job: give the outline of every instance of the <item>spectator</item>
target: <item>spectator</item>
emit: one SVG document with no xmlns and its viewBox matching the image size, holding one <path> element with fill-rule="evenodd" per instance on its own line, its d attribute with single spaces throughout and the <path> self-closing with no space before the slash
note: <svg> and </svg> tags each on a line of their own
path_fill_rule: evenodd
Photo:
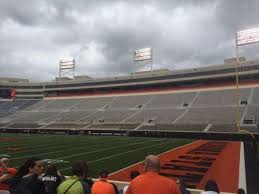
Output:
<svg viewBox="0 0 259 194">
<path fill-rule="evenodd" d="M 89 185 L 84 181 L 83 180 L 87 177 L 88 171 L 88 166 L 86 162 L 81 160 L 77 161 L 75 161 L 72 165 L 72 172 L 73 176 L 70 177 L 58 186 L 57 193 L 60 194 L 91 194 L 91 189 Z"/>
<path fill-rule="evenodd" d="M 9 166 L 10 162 L 8 158 L 2 158 L 0 161 L 0 190 L 4 191 L 8 191 L 9 189 L 9 185 L 8 180 L 9 180 L 13 177 L 15 176 L 16 172 L 17 172 L 15 168 L 10 168 Z"/>
<path fill-rule="evenodd" d="M 133 170 L 132 172 L 131 170 L 130 177 L 131 181 L 135 178 L 141 174 L 137 171 L 135 170 Z M 123 194 L 125 194 L 128 188 L 128 184 L 127 186 L 125 186 L 123 190 Z"/>
<path fill-rule="evenodd" d="M 85 178 L 83 181 L 87 183 L 90 187 L 91 189 L 94 183 L 92 179 L 93 178 Z"/>
<path fill-rule="evenodd" d="M 45 194 L 45 188 L 43 183 L 38 177 L 42 175 L 44 169 L 42 160 L 38 158 L 30 158 L 21 166 L 12 180 L 11 179 L 10 192 L 12 194 L 25 194 L 29 193 L 32 194 Z"/>
<path fill-rule="evenodd" d="M 200 194 L 219 194 L 220 192 L 218 186 L 216 182 L 212 180 L 208 180 L 205 186 L 205 191 Z"/>
<path fill-rule="evenodd" d="M 186 185 L 184 181 L 182 179 L 178 179 L 176 182 L 178 186 L 181 193 L 182 194 L 191 194 L 191 192 L 190 191 L 186 189 Z"/>
<path fill-rule="evenodd" d="M 109 184 L 112 184 L 113 188 L 114 188 L 115 194 L 120 194 L 121 193 L 116 185 L 117 184 L 111 183 Z"/>
<path fill-rule="evenodd" d="M 241 188 L 239 188 L 237 194 L 245 194 L 245 190 Z"/>
<path fill-rule="evenodd" d="M 57 168 L 55 164 L 48 164 L 47 168 L 46 173 L 41 179 L 45 186 L 46 194 L 55 194 L 57 193 L 57 189 L 59 185 L 60 185 L 62 181 L 62 177 L 58 174 Z"/>
<path fill-rule="evenodd" d="M 126 193 L 127 194 L 144 194 L 142 193 L 149 194 L 180 194 L 180 192 L 175 182 L 175 181 L 159 175 L 160 169 L 160 161 L 158 157 L 153 155 L 151 155 L 146 157 L 145 162 L 145 173 L 141 175 L 140 175 L 133 180 L 132 180 Z"/>
<path fill-rule="evenodd" d="M 92 189 L 92 194 L 116 194 L 116 191 L 113 185 L 107 182 L 108 174 L 109 174 L 107 170 L 101 170 L 99 176 L 99 180 L 94 183 Z"/>
</svg>

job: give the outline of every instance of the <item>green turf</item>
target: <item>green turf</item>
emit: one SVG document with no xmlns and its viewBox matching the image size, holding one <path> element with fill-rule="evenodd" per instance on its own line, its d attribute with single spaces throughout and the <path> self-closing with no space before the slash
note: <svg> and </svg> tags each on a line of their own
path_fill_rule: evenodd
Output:
<svg viewBox="0 0 259 194">
<path fill-rule="evenodd" d="M 35 135 L 13 134 L 0 134 L 0 157 L 4 154 L 10 155 L 12 165 L 17 167 L 23 163 L 28 158 L 33 156 L 42 158 L 43 159 L 52 159 L 63 160 L 64 162 L 56 164 L 65 176 L 70 174 L 71 161 L 80 159 L 88 161 L 89 166 L 89 176 L 96 177 L 100 169 L 105 168 L 112 172 L 113 172 L 143 160 L 146 155 L 151 154 L 158 154 L 179 146 L 189 143 L 193 140 L 177 139 L 171 139 L 145 138 L 123 137 L 85 136 L 59 135 Z M 10 148 L 19 148 L 19 150 L 10 150 Z M 16 138 L 9 140 L 6 138 Z"/>
</svg>

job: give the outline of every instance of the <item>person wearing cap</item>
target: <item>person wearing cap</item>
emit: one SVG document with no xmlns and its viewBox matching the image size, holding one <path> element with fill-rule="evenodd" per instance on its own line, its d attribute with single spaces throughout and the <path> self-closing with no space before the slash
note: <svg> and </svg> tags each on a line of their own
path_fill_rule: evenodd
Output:
<svg viewBox="0 0 259 194">
<path fill-rule="evenodd" d="M 131 182 L 126 192 L 126 194 L 174 194 L 180 194 L 180 190 L 179 189 L 174 181 L 168 178 L 159 175 L 160 169 L 160 161 L 158 157 L 153 155 L 150 155 L 145 158 L 145 173 L 140 175 L 133 180 Z"/>
<path fill-rule="evenodd" d="M 108 174 L 109 174 L 107 170 L 101 170 L 99 176 L 99 180 L 94 183 L 92 187 L 92 194 L 116 194 L 115 190 L 113 185 L 108 182 L 107 183 Z"/>
<path fill-rule="evenodd" d="M 4 191 L 8 191 L 9 189 L 9 187 L 8 180 L 15 176 L 16 172 L 17 172 L 15 168 L 9 168 L 10 160 L 7 158 L 2 158 L 0 161 L 0 192 L 1 190 Z"/>
</svg>

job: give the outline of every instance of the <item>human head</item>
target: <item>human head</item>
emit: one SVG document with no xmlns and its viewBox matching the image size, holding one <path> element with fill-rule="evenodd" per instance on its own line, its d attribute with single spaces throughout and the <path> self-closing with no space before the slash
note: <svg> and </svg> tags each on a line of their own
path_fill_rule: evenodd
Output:
<svg viewBox="0 0 259 194">
<path fill-rule="evenodd" d="M 50 162 L 47 166 L 46 173 L 49 174 L 57 174 L 57 168 L 55 164 L 51 163 Z"/>
<path fill-rule="evenodd" d="M 137 171 L 135 170 L 133 170 L 132 172 L 131 170 L 130 176 L 131 180 L 132 180 L 141 174 Z"/>
<path fill-rule="evenodd" d="M 208 180 L 205 186 L 205 191 L 214 191 L 215 192 L 220 193 L 217 183 L 213 180 Z"/>
<path fill-rule="evenodd" d="M 87 177 L 88 171 L 88 166 L 86 162 L 82 160 L 77 160 L 79 161 L 74 161 L 72 165 L 72 171 L 73 175 L 75 175 L 83 179 Z"/>
<path fill-rule="evenodd" d="M 239 187 L 237 194 L 245 194 L 245 193 L 244 189 L 240 188 Z"/>
<path fill-rule="evenodd" d="M 104 169 L 102 169 L 101 171 L 100 169 L 99 176 L 101 179 L 107 179 L 109 174 L 108 170 Z"/>
<path fill-rule="evenodd" d="M 160 161 L 158 157 L 154 155 L 150 155 L 145 158 L 145 163 L 144 161 L 145 165 L 144 168 L 145 172 L 152 171 L 150 172 L 155 172 L 159 173 L 160 169 Z"/>
<path fill-rule="evenodd" d="M 25 162 L 19 169 L 16 175 L 16 177 L 20 177 L 20 178 L 26 175 L 35 175 L 40 176 L 43 172 L 44 168 L 43 165 L 43 161 L 39 158 L 33 157 L 31 158 L 26 161 Z"/>
<path fill-rule="evenodd" d="M 0 161 L 0 165 L 3 167 L 9 167 L 10 160 L 7 158 L 2 158 Z"/>
</svg>

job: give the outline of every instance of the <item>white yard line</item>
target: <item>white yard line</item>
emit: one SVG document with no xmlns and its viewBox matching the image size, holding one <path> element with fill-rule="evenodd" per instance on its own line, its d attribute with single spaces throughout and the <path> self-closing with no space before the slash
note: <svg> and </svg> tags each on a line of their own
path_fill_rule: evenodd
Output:
<svg viewBox="0 0 259 194">
<path fill-rule="evenodd" d="M 130 144 L 115 146 L 106 148 L 100 149 L 94 151 L 90 151 L 77 154 L 71 155 L 65 157 L 55 158 L 57 160 L 63 159 L 70 158 L 77 156 L 85 155 L 91 153 L 97 153 L 101 151 L 104 151 L 112 149 L 121 147 L 126 146 L 136 145 L 145 143 L 156 142 L 164 141 L 164 139 L 162 140 L 154 140 L 141 142 Z"/>
<path fill-rule="evenodd" d="M 113 155 L 106 157 L 105 157 L 98 159 L 90 161 L 87 163 L 89 164 L 104 160 L 116 157 L 122 155 L 133 152 L 141 150 L 148 148 L 150 148 L 161 145 L 169 143 L 167 141 L 166 143 L 164 142 L 162 143 L 156 144 L 147 146 L 140 148 L 139 148 L 132 150 L 128 151 Z M 69 167 L 67 168 L 62 169 L 59 171 L 65 171 L 63 170 L 71 169 L 71 167 Z"/>
<path fill-rule="evenodd" d="M 39 150 L 41 148 L 45 148 L 41 150 L 45 150 L 46 149 L 48 150 L 52 148 L 64 147 L 69 146 L 66 142 L 66 145 L 65 143 L 61 145 L 60 145 L 56 142 L 51 144 L 46 144 L 35 146 L 33 146 L 33 149 L 28 149 L 25 151 L 18 151 L 14 153 L 17 154 L 18 154 L 30 152 Z M 90 143 L 85 141 L 85 140 L 81 141 L 78 141 L 76 142 L 80 144 L 78 145 L 85 143 Z M 26 144 L 28 147 L 29 143 L 27 143 L 23 145 L 18 144 L 18 146 L 22 146 L 20 147 L 25 146 L 26 148 Z M 13 146 L 9 144 L 10 145 L 6 145 L 2 147 L 0 147 L 1 148 L 5 148 L 9 146 Z M 100 139 L 100 142 L 103 142 L 104 140 L 101 141 Z M 79 144 L 74 144 L 77 145 Z M 54 139 L 53 141 L 55 141 Z M 99 142 L 98 140 L 97 142 Z M 94 141 L 93 143 L 95 143 Z M 50 145 L 52 146 L 49 146 Z M 35 148 L 37 149 L 34 149 Z"/>
<path fill-rule="evenodd" d="M 172 149 L 164 152 L 156 156 L 161 156 L 162 155 L 170 152 L 181 148 L 187 146 L 191 145 L 200 141 L 202 140 L 197 140 L 197 141 L 183 145 Z M 123 171 L 136 165 L 140 164 L 144 162 L 144 161 L 144 160 L 137 163 L 133 164 L 129 166 L 114 172 L 109 175 L 112 175 L 119 172 Z"/>
<path fill-rule="evenodd" d="M 30 141 L 28 142 L 20 142 L 16 143 L 18 142 L 13 142 L 7 143 L 4 145 L 1 144 L 0 148 L 5 148 L 9 146 L 15 146 L 13 145 L 18 146 L 24 146 L 28 145 L 32 142 L 33 142 L 35 141 Z M 37 148 L 41 147 L 45 147 L 47 145 L 37 145 L 39 146 L 34 146 L 34 148 L 37 147 Z M 49 145 L 53 145 L 58 144 L 56 142 L 54 143 L 49 144 Z M 16 153 L 18 153 L 17 151 Z"/>
<path fill-rule="evenodd" d="M 40 154 L 36 154 L 32 155 L 32 154 L 20 157 L 12 158 L 11 157 L 12 161 L 14 160 L 26 158 L 35 156 L 39 156 L 51 154 L 56 153 L 62 152 L 66 152 L 71 150 L 75 150 L 86 149 L 86 148 L 87 147 L 76 147 L 79 145 L 74 145 L 74 147 L 69 149 L 58 150 L 58 151 L 47 152 Z M 102 145 L 102 146 L 107 144 L 104 144 L 108 142 L 103 142 L 102 140 L 102 144 L 98 144 L 101 142 L 96 142 L 95 145 L 90 145 L 89 147 L 89 143 L 87 146 L 87 144 L 83 145 L 88 147 L 87 148 L 91 148 L 94 147 Z M 108 143 L 110 143 L 115 140 L 109 140 Z M 120 143 L 125 142 L 123 141 L 117 141 Z M 72 146 L 70 145 L 65 145 L 68 146 Z M 81 144 L 82 143 L 78 144 L 81 145 Z M 58 147 L 57 145 L 56 147 Z M 63 145 L 62 147 L 64 147 Z"/>
<path fill-rule="evenodd" d="M 240 144 L 240 156 L 239 171 L 239 179 L 238 188 L 241 188 L 245 190 L 245 193 L 247 193 L 246 178 L 246 171 L 245 164 L 244 149 L 244 144 L 242 141 Z"/>
</svg>

